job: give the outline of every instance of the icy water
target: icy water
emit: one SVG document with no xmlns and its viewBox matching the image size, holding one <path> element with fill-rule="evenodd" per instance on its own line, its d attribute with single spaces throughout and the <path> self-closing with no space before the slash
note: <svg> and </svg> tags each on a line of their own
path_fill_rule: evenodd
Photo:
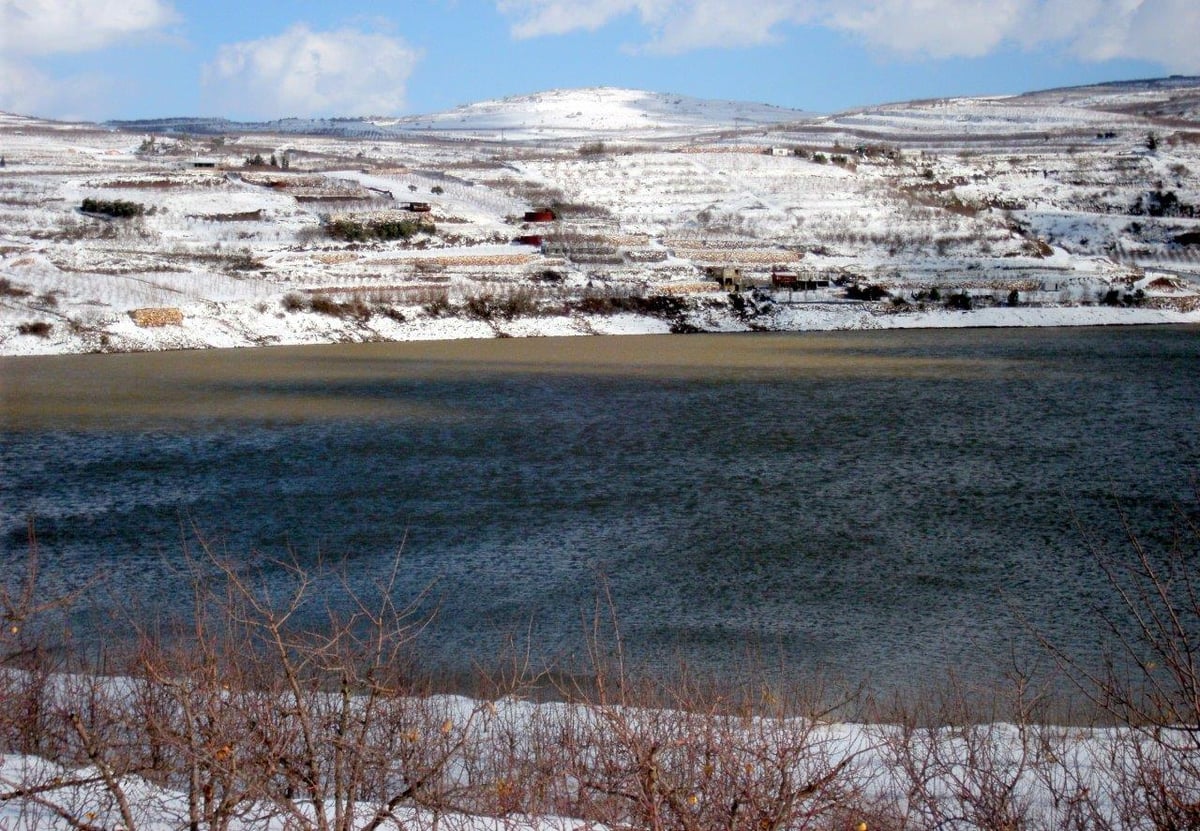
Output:
<svg viewBox="0 0 1200 831">
<path fill-rule="evenodd" d="M 972 679 L 1036 657 L 1022 619 L 1085 655 L 1099 636 L 1094 607 L 1110 602 L 1083 539 L 1120 540 L 1118 505 L 1151 541 L 1168 533 L 1173 503 L 1190 500 L 1190 478 L 1200 470 L 1200 328 L 1172 327 L 546 339 L 364 345 L 0 360 L 0 521 L 4 560 L 11 564 L 27 550 L 26 516 L 34 516 L 50 585 L 73 585 L 95 574 L 105 581 L 88 595 L 103 604 L 173 607 L 184 602 L 174 566 L 196 529 L 233 555 L 345 558 L 356 580 L 373 580 L 401 552 L 401 599 L 427 588 L 438 615 L 422 641 L 428 654 L 452 670 L 490 662 L 510 633 L 531 641 L 536 659 L 552 660 L 579 651 L 600 585 L 609 585 L 624 641 L 639 658 L 729 671 L 752 659 L 797 675 L 815 670 L 890 687 L 934 680 L 950 670 Z"/>
</svg>

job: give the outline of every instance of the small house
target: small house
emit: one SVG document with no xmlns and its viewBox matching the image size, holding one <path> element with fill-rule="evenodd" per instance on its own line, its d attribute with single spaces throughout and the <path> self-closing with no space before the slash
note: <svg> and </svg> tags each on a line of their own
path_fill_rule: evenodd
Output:
<svg viewBox="0 0 1200 831">
<path fill-rule="evenodd" d="M 409 201 L 401 206 L 406 210 L 415 213 L 430 213 L 432 209 L 430 203 L 424 202 L 413 202 Z"/>
<path fill-rule="evenodd" d="M 542 208 L 525 212 L 524 217 L 524 222 L 531 223 L 536 223 L 553 222 L 558 218 L 552 209 L 546 208 Z"/>
<path fill-rule="evenodd" d="M 712 266 L 707 269 L 708 276 L 718 282 L 723 290 L 731 292 L 741 292 L 749 283 L 743 276 L 739 268 L 724 266 Z"/>
</svg>

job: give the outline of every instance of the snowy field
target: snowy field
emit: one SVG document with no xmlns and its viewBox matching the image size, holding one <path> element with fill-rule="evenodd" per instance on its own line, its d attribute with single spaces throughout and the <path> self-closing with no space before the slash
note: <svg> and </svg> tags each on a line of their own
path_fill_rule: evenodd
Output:
<svg viewBox="0 0 1200 831">
<path fill-rule="evenodd" d="M 911 102 L 821 117 L 777 108 L 606 89 L 562 91 L 464 106 L 448 113 L 383 121 L 289 121 L 255 125 L 188 119 L 115 125 L 62 124 L 0 114 L 0 355 L 415 339 L 617 333 L 1200 322 L 1200 121 L 1196 78 L 1010 96 Z M 367 229 L 383 220 L 410 222 L 407 239 L 351 238 L 330 234 L 339 219 Z M 776 285 L 775 272 L 809 283 L 807 291 Z M 551 207 L 553 222 L 525 222 L 527 211 Z M 131 216 L 109 216 L 113 202 L 133 205 Z M 737 286 L 722 286 L 716 277 L 736 268 Z"/>
<path fill-rule="evenodd" d="M 700 758 L 667 760 L 682 744 L 664 750 L 661 762 L 638 758 L 638 753 L 654 753 L 654 742 L 682 730 L 696 730 L 695 719 L 684 714 L 647 713 L 632 709 L 430 698 L 414 706 L 422 719 L 439 717 L 448 735 L 425 740 L 454 750 L 440 764 L 426 794 L 393 804 L 331 797 L 314 805 L 301 796 L 225 792 L 219 764 L 202 772 L 209 791 L 159 784 L 137 775 L 123 775 L 100 764 L 75 768 L 20 754 L 0 757 L 0 792 L 29 791 L 0 802 L 0 826 L 9 831 L 128 828 L 151 831 L 186 828 L 370 830 L 379 829 L 455 829 L 459 831 L 557 831 L 620 828 L 759 828 L 764 818 L 778 821 L 778 828 L 950 828 L 965 829 L 1156 828 L 1152 816 L 1137 814 L 1156 799 L 1154 793 L 1132 793 L 1144 785 L 1146 759 L 1158 759 L 1162 749 L 1135 732 L 1002 724 L 925 730 L 901 726 L 815 723 L 804 720 L 738 719 L 713 731 L 745 753 L 739 805 L 736 786 L 714 781 L 731 773 L 725 770 L 698 776 L 672 794 L 672 767 L 715 767 L 713 748 L 687 747 Z M 496 738 L 522 746 L 508 758 L 518 757 L 549 732 L 595 742 L 603 730 L 612 730 L 611 744 L 577 749 L 596 763 L 595 779 L 574 786 L 586 792 L 608 772 L 615 788 L 636 787 L 639 761 L 646 776 L 658 769 L 663 781 L 644 781 L 645 797 L 613 791 L 613 807 L 599 813 L 612 819 L 521 812 L 528 783 L 510 781 L 475 755 Z M 1168 785 L 1194 797 L 1196 788 L 1178 780 L 1179 770 Z M 407 773 L 397 759 L 395 788 L 402 789 Z M 628 772 L 604 771 L 605 763 L 628 765 Z M 770 770 L 777 762 L 792 766 L 790 770 Z M 781 785 L 792 792 L 770 792 Z"/>
<path fill-rule="evenodd" d="M 1196 827 L 1199 757 L 1193 729 L 1059 726 L 1037 722 L 1037 696 L 1014 696 L 1023 705 L 1009 721 L 974 722 L 969 697 L 947 699 L 954 710 L 909 711 L 891 721 L 855 723 L 803 712 L 804 704 L 762 698 L 739 712 L 739 700 L 704 699 L 699 687 L 675 686 L 676 708 L 636 706 L 627 688 L 597 689 L 587 701 L 539 703 L 513 693 L 491 699 L 393 694 L 381 677 L 356 676 L 337 693 L 308 681 L 248 690 L 239 685 L 259 664 L 224 678 L 198 663 L 190 676 L 102 679 L 8 673 L 0 682 L 15 702 L 40 704 L 37 723 L 3 720 L 7 740 L 45 748 L 43 757 L 15 751 L 0 755 L 0 828 L 10 831 L 125 829 L 129 831 L 313 829 L 317 831 L 552 829 L 962 829 L 1155 829 Z M 298 652 L 290 669 L 308 677 L 307 656 Z M 378 692 L 348 693 L 351 686 L 378 685 Z"/>
</svg>

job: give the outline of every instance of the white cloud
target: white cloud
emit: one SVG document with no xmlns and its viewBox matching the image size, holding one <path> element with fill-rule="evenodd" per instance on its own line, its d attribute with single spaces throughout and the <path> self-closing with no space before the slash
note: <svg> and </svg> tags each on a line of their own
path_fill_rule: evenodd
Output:
<svg viewBox="0 0 1200 831">
<path fill-rule="evenodd" d="M 421 54 L 398 38 L 347 29 L 317 33 L 298 23 L 279 36 L 222 46 L 215 60 L 204 67 L 203 80 L 207 102 L 221 114 L 244 118 L 264 118 L 383 114 L 397 114 L 405 107 L 407 81 Z"/>
<path fill-rule="evenodd" d="M 940 0 L 890 0 L 876 3 L 846 3 L 830 9 L 822 18 L 825 24 L 837 29 L 856 33 L 872 45 L 910 55 L 925 55 L 936 58 L 959 56 L 978 57 L 988 53 L 1015 34 L 1025 34 L 1021 24 L 1026 0 L 955 0 L 951 3 Z"/>
<path fill-rule="evenodd" d="M 788 21 L 800 22 L 807 18 L 808 12 L 792 0 L 760 0 L 749 14 L 746 4 L 720 0 L 696 0 L 683 4 L 675 4 L 668 14 L 662 17 L 653 39 L 645 48 L 651 52 L 678 53 L 694 48 L 751 46 L 776 40 L 773 31 L 777 25 Z"/>
<path fill-rule="evenodd" d="M 6 59 L 0 59 L 0 110 L 21 113 L 37 112 L 45 100 L 45 93 L 50 81 L 32 66 L 25 62 Z"/>
<path fill-rule="evenodd" d="M 106 117 L 103 104 L 110 98 L 115 85 L 111 78 L 102 74 L 92 74 L 61 78 L 49 77 L 29 61 L 0 57 L 0 110 L 29 115 L 41 115 L 66 120 L 92 120 Z"/>
<path fill-rule="evenodd" d="M 651 0 L 576 0 L 570 3 L 559 0 L 498 0 L 497 5 L 503 14 L 517 17 L 522 19 L 513 25 L 513 34 L 519 38 L 564 34 L 576 30 L 594 30 L 604 25 L 612 19 L 637 11 L 642 13 L 644 21 L 657 13 L 654 7 L 665 5 Z"/>
<path fill-rule="evenodd" d="M 1200 4 L 1193 0 L 761 0 L 752 3 L 742 0 L 497 0 L 497 8 L 513 20 L 513 36 L 524 38 L 597 28 L 621 16 L 636 15 L 650 34 L 642 49 L 677 53 L 695 48 L 756 45 L 776 39 L 781 24 L 808 24 L 854 34 L 873 47 L 897 54 L 938 58 L 983 56 L 1008 43 L 1026 47 L 1053 46 L 1087 60 L 1126 58 L 1152 61 L 1171 71 L 1200 71 Z"/>
<path fill-rule="evenodd" d="M 117 83 L 104 72 L 96 72 L 70 77 L 58 77 L 45 73 L 39 62 L 54 55 L 91 52 L 154 36 L 180 19 L 172 6 L 162 0 L 0 0 L 0 110 L 70 119 L 103 117 L 102 105 L 113 93 Z"/>
<path fill-rule="evenodd" d="M 1074 45 L 1077 54 L 1087 59 L 1100 60 L 1111 58 L 1138 58 L 1156 62 L 1175 72 L 1200 73 L 1200 5 L 1193 0 L 1110 0 L 1104 3 L 1106 13 L 1089 22 L 1089 26 L 1082 29 Z"/>
<path fill-rule="evenodd" d="M 178 21 L 178 16 L 170 4 L 159 0 L 0 0 L 0 30 L 3 34 L 3 48 L 6 53 L 33 56 L 93 51 L 152 34 Z"/>
</svg>

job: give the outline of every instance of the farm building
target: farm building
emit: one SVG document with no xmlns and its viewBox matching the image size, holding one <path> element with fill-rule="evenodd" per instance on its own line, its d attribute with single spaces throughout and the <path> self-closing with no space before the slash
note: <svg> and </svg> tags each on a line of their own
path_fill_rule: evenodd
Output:
<svg viewBox="0 0 1200 831">
<path fill-rule="evenodd" d="M 773 269 L 771 275 L 771 282 L 772 288 L 785 288 L 791 291 L 811 291 L 821 288 L 829 287 L 830 283 L 829 279 L 823 279 L 814 274 L 799 274 L 793 271 L 784 269 Z"/>
<path fill-rule="evenodd" d="M 557 215 L 552 209 L 546 208 L 542 208 L 525 212 L 524 217 L 524 222 L 531 223 L 553 222 L 557 219 Z"/>
<path fill-rule="evenodd" d="M 711 266 L 706 269 L 707 275 L 718 282 L 723 290 L 734 292 L 739 292 L 750 286 L 749 278 L 744 277 L 739 268 L 723 266 Z"/>
</svg>

